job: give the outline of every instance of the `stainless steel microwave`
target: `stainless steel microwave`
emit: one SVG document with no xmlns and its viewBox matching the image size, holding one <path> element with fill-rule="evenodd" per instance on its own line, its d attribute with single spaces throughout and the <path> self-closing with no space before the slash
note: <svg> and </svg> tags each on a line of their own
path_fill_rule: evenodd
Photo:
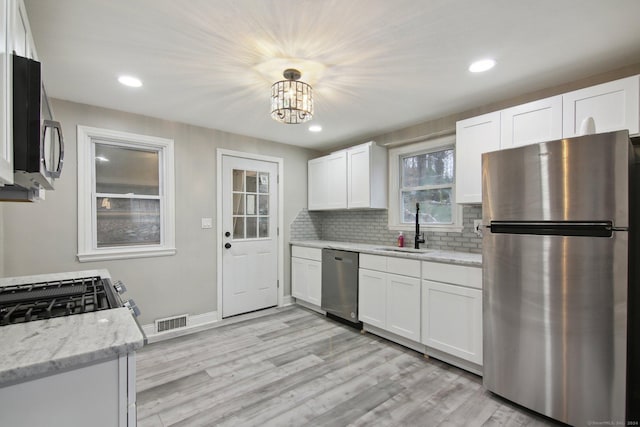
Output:
<svg viewBox="0 0 640 427">
<path fill-rule="evenodd" d="M 59 178 L 62 170 L 64 155 L 64 141 L 60 123 L 53 120 L 51 109 L 41 78 L 41 66 L 40 62 L 13 54 L 12 58 L 13 82 L 13 157 L 14 165 L 14 185 L 8 185 L 0 189 L 0 200 L 31 201 L 38 197 L 42 189 L 53 190 L 55 179 Z"/>
</svg>

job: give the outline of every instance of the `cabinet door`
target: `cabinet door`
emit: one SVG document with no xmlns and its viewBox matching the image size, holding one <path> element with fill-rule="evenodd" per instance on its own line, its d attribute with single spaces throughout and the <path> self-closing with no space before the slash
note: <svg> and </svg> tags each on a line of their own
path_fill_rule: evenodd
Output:
<svg viewBox="0 0 640 427">
<path fill-rule="evenodd" d="M 346 153 L 344 151 L 327 156 L 327 175 L 324 183 L 327 188 L 327 193 L 328 195 L 326 209 L 343 209 L 347 208 L 347 166 Z"/>
<path fill-rule="evenodd" d="M 556 96 L 532 102 L 507 109 L 501 112 L 501 140 L 500 147 L 504 149 L 547 141 L 562 139 L 562 96 Z"/>
<path fill-rule="evenodd" d="M 391 332 L 409 339 L 420 342 L 420 279 L 392 274 L 387 274 L 387 308 L 386 329 Z"/>
<path fill-rule="evenodd" d="M 640 77 L 639 75 L 626 78 L 575 91 L 563 95 L 563 137 L 572 137 L 580 135 L 583 122 L 590 117 L 594 120 L 596 133 L 628 129 L 630 134 L 636 134 L 640 131 L 639 127 L 640 115 L 639 111 L 640 89 L 639 83 Z"/>
<path fill-rule="evenodd" d="M 308 161 L 308 210 L 312 210 L 325 209 L 328 203 L 327 168 L 328 166 L 326 156 Z"/>
<path fill-rule="evenodd" d="M 386 273 L 363 269 L 359 269 L 358 310 L 358 316 L 359 320 L 370 325 L 381 328 L 386 328 L 386 302 L 387 298 L 386 291 L 386 281 L 387 277 Z"/>
<path fill-rule="evenodd" d="M 495 112 L 457 122 L 456 127 L 456 166 L 456 203 L 482 203 L 481 153 L 492 151 L 500 149 L 500 112 Z"/>
<path fill-rule="evenodd" d="M 362 208 L 369 207 L 371 202 L 370 195 L 370 172 L 370 146 L 366 145 L 347 150 L 347 158 L 348 162 L 347 166 L 348 180 L 347 190 L 348 194 L 348 208 Z"/>
<path fill-rule="evenodd" d="M 291 260 L 291 272 L 292 292 L 292 296 L 296 298 L 306 299 L 307 294 L 306 261 L 303 259 L 292 257 Z"/>
<path fill-rule="evenodd" d="M 12 2 L 4 0 L 0 4 L 0 186 L 7 184 L 13 184 L 12 116 L 11 112 L 12 110 L 11 83 L 10 54 L 12 47 L 10 44 L 10 37 L 7 37 L 9 26 L 11 13 L 10 9 Z"/>
<path fill-rule="evenodd" d="M 425 280 L 422 282 L 422 343 L 429 347 L 439 350 L 480 365 L 482 364 L 482 294 L 480 290 Z"/>
<path fill-rule="evenodd" d="M 321 296 L 322 292 L 321 283 L 321 262 L 309 260 L 306 261 L 307 300 L 307 302 L 321 307 Z"/>
</svg>

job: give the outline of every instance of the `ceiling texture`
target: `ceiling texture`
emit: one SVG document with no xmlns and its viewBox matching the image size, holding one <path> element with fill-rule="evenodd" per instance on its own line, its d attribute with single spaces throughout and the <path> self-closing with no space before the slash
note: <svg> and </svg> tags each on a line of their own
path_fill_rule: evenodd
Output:
<svg viewBox="0 0 640 427">
<path fill-rule="evenodd" d="M 25 0 L 47 91 L 51 97 L 136 113 L 314 149 L 323 149 L 386 132 L 640 62 L 640 0 L 295 0 Z M 314 87 L 315 115 L 312 121 L 301 125 L 285 125 L 270 119 L 270 87 L 289 67 L 299 68 L 305 81 Z M 470 62 L 488 57 L 497 60 L 495 69 L 478 75 L 468 72 Z M 137 75 L 145 84 L 140 88 L 126 88 L 116 81 L 120 74 Z M 323 132 L 309 133 L 309 124 L 321 124 Z"/>
</svg>

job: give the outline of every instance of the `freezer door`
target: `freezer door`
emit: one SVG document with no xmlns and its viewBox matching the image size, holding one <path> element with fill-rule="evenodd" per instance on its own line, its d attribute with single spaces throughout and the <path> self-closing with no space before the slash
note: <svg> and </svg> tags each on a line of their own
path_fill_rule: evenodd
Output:
<svg viewBox="0 0 640 427">
<path fill-rule="evenodd" d="M 631 149 L 627 130 L 560 140 L 483 154 L 483 223 L 488 224 L 491 220 L 512 221 L 528 220 L 541 221 L 579 221 L 612 220 L 614 227 L 628 227 L 628 181 Z"/>
<path fill-rule="evenodd" d="M 483 276 L 484 384 L 486 388 L 510 400 L 571 425 L 586 425 L 590 422 L 624 421 L 625 416 L 627 307 L 627 261 L 628 237 L 626 232 L 614 232 L 612 237 L 553 236 L 501 234 L 486 232 L 483 238 Z"/>
</svg>

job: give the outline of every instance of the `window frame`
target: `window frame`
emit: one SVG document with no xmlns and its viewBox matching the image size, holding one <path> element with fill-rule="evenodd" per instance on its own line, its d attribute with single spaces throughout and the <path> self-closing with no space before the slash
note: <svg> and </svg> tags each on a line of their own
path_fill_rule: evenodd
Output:
<svg viewBox="0 0 640 427">
<path fill-rule="evenodd" d="M 77 257 L 80 262 L 162 256 L 168 256 L 176 254 L 175 241 L 175 208 L 174 141 L 170 139 L 78 125 L 77 130 L 78 164 L 78 250 Z M 95 165 L 95 143 L 99 143 L 133 149 L 158 151 L 159 161 L 160 238 L 160 244 L 105 247 L 97 248 L 97 221 Z"/>
<path fill-rule="evenodd" d="M 388 227 L 390 230 L 407 231 L 415 231 L 415 224 L 410 224 L 402 223 L 402 218 L 400 214 L 401 198 L 401 161 L 405 157 L 449 149 L 453 149 L 454 157 L 454 181 L 452 185 L 452 224 L 426 224 L 420 223 L 421 231 L 438 232 L 462 232 L 463 228 L 462 220 L 463 214 L 462 215 L 463 206 L 455 203 L 456 182 L 455 179 L 455 169 L 457 166 L 455 162 L 456 155 L 455 134 L 426 141 L 409 144 L 394 148 L 390 148 L 388 152 L 389 156 L 389 195 L 388 218 Z"/>
</svg>

